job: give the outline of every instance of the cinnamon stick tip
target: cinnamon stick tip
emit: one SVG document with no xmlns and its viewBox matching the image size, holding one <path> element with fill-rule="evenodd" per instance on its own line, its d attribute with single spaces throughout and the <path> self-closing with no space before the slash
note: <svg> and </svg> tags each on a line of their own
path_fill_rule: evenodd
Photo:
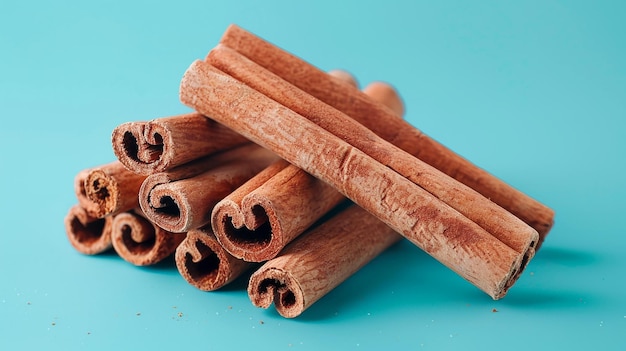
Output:
<svg viewBox="0 0 626 351">
<path fill-rule="evenodd" d="M 89 215 L 85 209 L 78 205 L 74 205 L 70 209 L 64 219 L 64 224 L 67 237 L 71 245 L 79 252 L 88 255 L 95 255 L 106 251 L 112 247 L 111 238 L 111 233 L 112 217 L 98 218 Z"/>
<path fill-rule="evenodd" d="M 230 282 L 240 274 L 244 269 L 231 264 L 228 255 L 212 236 L 201 230 L 192 230 L 187 233 L 187 236 L 178 247 L 175 252 L 175 260 L 177 268 L 182 277 L 190 284 L 203 291 L 213 291 L 218 289 Z"/>
<path fill-rule="evenodd" d="M 292 278 L 289 273 L 275 268 L 266 268 L 262 267 L 251 276 L 248 288 L 248 294 L 252 303 L 257 307 L 268 308 L 273 302 L 278 313 L 287 318 L 294 318 L 301 314 L 305 308 L 305 303 L 302 290 L 296 279 Z"/>
</svg>

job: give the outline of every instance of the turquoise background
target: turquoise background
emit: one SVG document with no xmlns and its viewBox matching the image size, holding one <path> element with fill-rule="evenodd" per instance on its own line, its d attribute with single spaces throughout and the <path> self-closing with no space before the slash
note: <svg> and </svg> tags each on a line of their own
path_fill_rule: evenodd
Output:
<svg viewBox="0 0 626 351">
<path fill-rule="evenodd" d="M 323 349 L 509 349 L 626 350 L 626 234 L 624 229 L 626 92 L 626 1 L 542 1 L 307 1 L 173 1 L 168 3 L 148 1 L 21 1 L 0 4 L 0 349 L 174 349 L 217 350 L 229 348 L 316 350 Z M 114 160 L 109 135 L 117 124 L 188 112 L 178 100 L 178 82 L 189 64 L 212 49 L 229 23 L 236 23 L 324 69 L 345 68 L 354 73 L 363 85 L 377 79 L 393 83 L 401 93 L 407 106 L 407 119 L 428 134 L 504 180 L 555 209 L 556 223 L 544 246 L 506 298 L 495 302 L 406 241 L 395 245 L 295 320 L 282 319 L 273 309 L 257 309 L 249 303 L 243 279 L 218 292 L 204 293 L 188 285 L 178 274 L 171 259 L 154 267 L 136 268 L 111 253 L 93 257 L 78 254 L 67 242 L 62 219 L 75 201 L 71 182 L 79 170 Z"/>
</svg>

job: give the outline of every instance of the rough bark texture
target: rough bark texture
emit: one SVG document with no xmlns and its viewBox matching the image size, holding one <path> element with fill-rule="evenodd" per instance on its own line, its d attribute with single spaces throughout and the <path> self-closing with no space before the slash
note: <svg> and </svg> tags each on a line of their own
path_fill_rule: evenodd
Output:
<svg viewBox="0 0 626 351">
<path fill-rule="evenodd" d="M 534 249 L 538 240 L 536 231 L 520 219 L 477 192 L 381 138 L 376 134 L 342 112 L 306 93 L 228 47 L 218 46 L 207 56 L 207 61 L 215 67 L 311 121 L 370 156 L 381 164 L 387 166 L 432 194 L 480 226 L 513 249 L 521 253 Z M 395 121 L 400 120 L 394 114 L 378 121 L 377 125 L 388 125 L 388 120 Z"/>
<path fill-rule="evenodd" d="M 290 242 L 345 198 L 335 189 L 300 169 L 281 160 L 267 168 L 217 204 L 214 208 L 211 221 L 213 230 L 218 240 L 233 256 L 254 262 L 262 262 L 273 258 Z M 398 116 L 402 116 L 404 109 L 400 98 L 394 88 L 385 83 L 377 82 L 365 88 L 371 97 L 391 107 Z M 332 71 L 329 75 L 356 85 L 355 79 L 348 73 L 343 71 Z"/>
<path fill-rule="evenodd" d="M 366 154 L 298 114 L 204 62 L 196 61 L 186 72 L 181 83 L 181 100 L 187 105 L 240 133 L 255 142 L 273 151 L 282 158 L 330 184 L 359 205 L 494 298 L 501 298 L 517 278 L 522 268 L 532 254 L 532 249 L 520 254 L 487 232 L 481 227 L 423 189 Z"/>
<path fill-rule="evenodd" d="M 473 164 L 423 133 L 405 121 L 398 119 L 389 123 L 381 124 L 379 120 L 386 120 L 385 116 L 389 114 L 389 110 L 381 104 L 377 103 L 352 86 L 336 79 L 331 79 L 322 71 L 289 53 L 232 24 L 222 37 L 221 43 L 235 50 L 311 95 L 340 110 L 369 128 L 384 139 L 467 185 L 520 218 L 538 231 L 542 243 L 554 223 L 554 211 Z"/>
</svg>

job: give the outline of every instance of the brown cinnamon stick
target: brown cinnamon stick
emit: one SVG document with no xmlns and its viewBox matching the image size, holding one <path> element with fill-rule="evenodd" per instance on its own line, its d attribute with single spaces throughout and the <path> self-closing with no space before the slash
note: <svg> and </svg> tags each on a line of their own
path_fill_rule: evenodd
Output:
<svg viewBox="0 0 626 351">
<path fill-rule="evenodd" d="M 346 196 L 456 272 L 496 299 L 502 297 L 517 278 L 533 252 L 531 248 L 521 254 L 501 242 L 475 223 L 423 189 L 376 160 L 310 121 L 255 90 L 201 61 L 195 61 L 186 72 L 181 83 L 181 101 L 205 115 L 210 116 L 257 143 L 273 151 L 282 158 L 330 184 Z"/>
<path fill-rule="evenodd" d="M 104 218 L 97 218 L 89 215 L 87 211 L 80 205 L 74 205 L 69 210 L 64 220 L 64 224 L 67 236 L 70 243 L 76 250 L 84 254 L 93 255 L 101 253 L 110 249 L 112 245 L 111 232 L 112 228 L 113 216 L 108 216 Z"/>
<path fill-rule="evenodd" d="M 253 304 L 259 307 L 268 308 L 273 301 L 277 310 L 283 317 L 292 318 L 297 316 L 402 237 L 385 224 L 359 207 L 352 205 L 312 230 L 304 234 L 285 248 L 279 256 L 267 262 L 252 275 L 248 287 L 248 294 Z"/>
<path fill-rule="evenodd" d="M 207 60 L 217 68 L 318 125 L 347 142 L 382 164 L 392 169 L 429 192 L 480 226 L 510 247 L 521 253 L 534 248 L 538 240 L 536 231 L 512 214 L 467 186 L 449 177 L 442 172 L 389 143 L 353 119 L 296 87 L 233 50 L 227 47 L 219 45 L 208 54 Z M 377 125 L 386 125 L 387 120 L 379 120 Z M 386 119 L 396 122 L 399 118 L 391 116 Z"/>
<path fill-rule="evenodd" d="M 118 255 L 131 264 L 139 266 L 144 266 L 156 264 L 172 254 L 185 237 L 185 234 L 172 233 L 162 229 L 151 222 L 142 214 L 140 208 L 133 211 L 129 211 L 116 215 L 112 224 L 112 232 L 111 236 L 113 246 Z"/>
<path fill-rule="evenodd" d="M 226 250 L 234 256 L 252 262 L 262 262 L 273 258 L 290 242 L 345 198 L 330 185 L 319 180 L 300 169 L 282 160 L 271 165 L 218 203 L 213 210 L 211 224 L 216 237 Z M 388 84 L 379 82 L 365 88 L 373 97 L 393 107 L 401 117 L 403 111 L 403 106 L 397 92 Z M 336 71 L 329 73 L 341 79 L 355 82 L 348 73 Z"/>
<path fill-rule="evenodd" d="M 211 212 L 215 204 L 276 159 L 274 154 L 253 144 L 244 146 L 212 156 L 197 160 L 166 172 L 152 174 L 146 178 L 139 191 L 139 200 L 140 206 L 147 218 L 162 228 L 171 232 L 180 233 L 204 226 L 210 221 Z"/>
<path fill-rule="evenodd" d="M 542 242 L 553 224 L 554 211 L 473 164 L 423 133 L 405 121 L 398 119 L 382 125 L 378 120 L 388 120 L 383 117 L 389 114 L 388 110 L 351 86 L 335 79 L 331 79 L 322 71 L 293 55 L 232 24 L 223 35 L 221 43 L 233 49 L 313 96 L 354 118 L 386 140 L 472 188 L 520 218 L 538 231 Z"/>
<path fill-rule="evenodd" d="M 112 134 L 112 142 L 114 153 L 124 166 L 135 173 L 145 175 L 165 171 L 199 158 L 240 145 L 250 142 L 249 141 L 225 126 L 224 126 L 195 112 L 176 116 L 160 118 L 145 122 L 130 122 L 122 124 L 115 128 Z"/>
<path fill-rule="evenodd" d="M 252 267 L 251 263 L 242 260 L 234 257 L 221 246 L 213 234 L 209 226 L 189 231 L 185 238 L 176 250 L 175 257 L 177 267 L 180 273 L 187 282 L 201 290 L 206 291 L 211 291 L 216 290 L 231 282 L 247 270 Z"/>
<path fill-rule="evenodd" d="M 284 247 L 312 224 L 345 198 L 328 184 L 318 180 L 300 169 L 281 160 L 270 166 L 219 202 L 213 210 L 211 223 L 215 234 L 224 248 L 234 256 L 252 262 L 261 262 L 275 257 Z"/>
<path fill-rule="evenodd" d="M 107 215 L 114 215 L 138 207 L 138 192 L 141 185 L 145 178 L 145 176 L 134 173 L 125 168 L 119 161 L 115 161 L 108 164 L 93 168 L 88 171 L 84 180 L 84 192 L 89 200 L 94 204 L 92 216 L 97 217 L 103 217 Z"/>
</svg>

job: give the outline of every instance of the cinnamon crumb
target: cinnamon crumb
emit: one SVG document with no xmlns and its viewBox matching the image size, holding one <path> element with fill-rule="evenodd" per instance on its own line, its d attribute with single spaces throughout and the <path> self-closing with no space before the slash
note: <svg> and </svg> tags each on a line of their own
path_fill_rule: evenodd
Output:
<svg viewBox="0 0 626 351">
<path fill-rule="evenodd" d="M 499 312 L 496 308 L 493 308 L 492 311 L 494 313 Z"/>
</svg>

